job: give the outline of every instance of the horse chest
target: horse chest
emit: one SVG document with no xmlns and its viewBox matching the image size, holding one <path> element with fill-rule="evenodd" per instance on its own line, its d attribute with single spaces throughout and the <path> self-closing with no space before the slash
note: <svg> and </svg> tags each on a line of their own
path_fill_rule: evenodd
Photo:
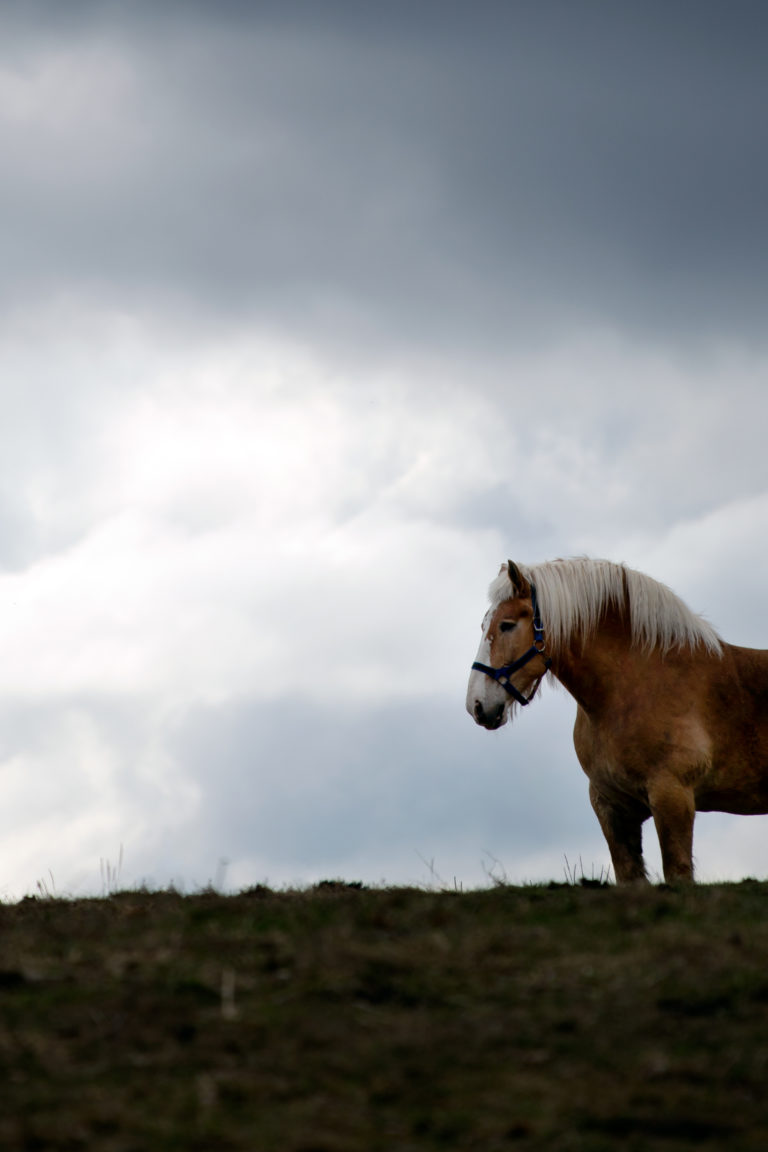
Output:
<svg viewBox="0 0 768 1152">
<path fill-rule="evenodd" d="M 604 795 L 617 794 L 631 797 L 643 803 L 647 801 L 649 787 L 658 774 L 672 772 L 680 781 L 694 789 L 711 771 L 711 741 L 695 710 L 689 713 L 659 717 L 650 722 L 647 716 L 638 718 L 625 711 L 618 717 L 610 711 L 604 718 L 596 720 L 579 707 L 574 733 L 574 744 L 581 766 L 595 788 Z"/>
</svg>

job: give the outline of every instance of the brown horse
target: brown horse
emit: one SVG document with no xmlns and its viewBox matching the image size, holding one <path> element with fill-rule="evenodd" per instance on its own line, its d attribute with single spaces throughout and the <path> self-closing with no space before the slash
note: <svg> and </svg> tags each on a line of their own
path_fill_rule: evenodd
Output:
<svg viewBox="0 0 768 1152">
<path fill-rule="evenodd" d="M 482 643 L 468 683 L 467 708 L 478 724 L 493 730 L 504 724 L 517 705 L 528 704 L 546 673 L 560 681 L 578 703 L 573 739 L 577 756 L 590 782 L 590 799 L 609 847 L 617 883 L 647 880 L 642 851 L 642 823 L 652 815 L 658 835 L 666 882 L 693 879 L 693 821 L 697 810 L 750 814 L 768 813 L 768 652 L 728 645 L 665 586 L 620 564 L 579 558 L 524 567 L 507 562 L 490 588 L 491 606 L 484 619 Z"/>
</svg>

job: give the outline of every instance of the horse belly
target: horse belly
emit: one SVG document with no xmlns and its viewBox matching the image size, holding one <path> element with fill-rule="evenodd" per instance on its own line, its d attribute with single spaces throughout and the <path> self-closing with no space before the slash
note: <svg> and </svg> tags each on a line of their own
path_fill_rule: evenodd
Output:
<svg viewBox="0 0 768 1152">
<path fill-rule="evenodd" d="M 702 794 L 696 796 L 696 809 L 703 812 L 710 811 L 723 812 L 738 815 L 755 815 L 768 814 L 768 791 L 765 787 L 759 788 L 740 789 L 723 787 L 719 789 L 709 790 Z"/>
<path fill-rule="evenodd" d="M 716 758 L 711 771 L 695 792 L 697 809 L 703 811 L 719 811 L 742 815 L 768 814 L 768 751 L 757 746 L 755 742 L 750 741 L 747 745 L 736 745 L 723 760 Z"/>
</svg>

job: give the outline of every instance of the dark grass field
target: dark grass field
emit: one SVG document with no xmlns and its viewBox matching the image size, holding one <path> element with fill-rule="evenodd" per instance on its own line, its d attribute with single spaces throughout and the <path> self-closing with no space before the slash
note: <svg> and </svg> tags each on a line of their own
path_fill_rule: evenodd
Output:
<svg viewBox="0 0 768 1152">
<path fill-rule="evenodd" d="M 750 881 L 735 885 L 637 891 L 594 886 L 506 887 L 467 893 L 371 889 L 331 882 L 305 891 L 255 890 L 235 895 L 128 892 L 93 900 L 28 899 L 0 910 L 0 1149 L 144 1151 L 156 1149 L 269 1152 L 359 1152 L 363 1150 L 456 1149 L 671 1150 L 768 1148 L 768 885 Z"/>
</svg>

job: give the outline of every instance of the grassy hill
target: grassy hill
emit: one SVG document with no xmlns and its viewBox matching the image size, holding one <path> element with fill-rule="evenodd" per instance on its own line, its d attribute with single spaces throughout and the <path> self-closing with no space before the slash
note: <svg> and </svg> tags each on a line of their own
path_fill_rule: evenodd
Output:
<svg viewBox="0 0 768 1152">
<path fill-rule="evenodd" d="M 737 885 L 634 891 L 595 886 L 505 887 L 466 893 L 360 887 L 331 882 L 303 892 L 256 889 L 237 895 L 128 892 L 93 900 L 30 899 L 0 907 L 0 1143 L 2 1150 L 204 1150 L 208 1152 L 358 1152 L 362 1150 L 461 1149 L 659 1150 L 768 1148 L 768 885 L 750 881 Z"/>
</svg>

